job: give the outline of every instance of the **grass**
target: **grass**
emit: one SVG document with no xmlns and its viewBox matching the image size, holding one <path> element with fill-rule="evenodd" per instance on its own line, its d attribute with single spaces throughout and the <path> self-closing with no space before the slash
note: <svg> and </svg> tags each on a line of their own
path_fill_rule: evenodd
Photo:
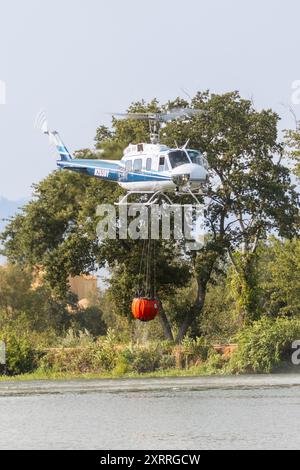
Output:
<svg viewBox="0 0 300 470">
<path fill-rule="evenodd" d="M 0 382 L 15 381 L 53 380 L 64 380 L 87 379 L 117 379 L 124 378 L 122 379 L 151 378 L 178 377 L 184 377 L 207 376 L 223 373 L 219 370 L 213 370 L 207 367 L 206 364 L 201 364 L 203 365 L 191 367 L 187 369 L 174 369 L 176 368 L 159 370 L 153 372 L 143 373 L 132 373 L 119 374 L 113 371 L 110 373 L 68 373 L 49 371 L 38 369 L 31 373 L 24 374 L 13 376 L 0 376 Z"/>
</svg>

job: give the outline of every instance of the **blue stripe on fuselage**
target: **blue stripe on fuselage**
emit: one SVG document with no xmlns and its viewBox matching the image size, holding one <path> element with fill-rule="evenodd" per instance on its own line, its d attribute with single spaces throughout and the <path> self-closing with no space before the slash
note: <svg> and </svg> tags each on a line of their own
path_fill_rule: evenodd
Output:
<svg viewBox="0 0 300 470">
<path fill-rule="evenodd" d="M 57 161 L 57 167 L 64 169 L 69 169 L 73 171 L 80 172 L 105 180 L 109 180 L 119 182 L 135 182 L 158 181 L 166 181 L 171 180 L 171 176 L 164 175 L 157 172 L 153 173 L 148 171 L 128 172 L 117 162 L 93 160 L 81 159 L 74 159 L 71 161 Z M 107 170 L 107 174 L 101 175 L 94 174 L 97 169 Z"/>
</svg>

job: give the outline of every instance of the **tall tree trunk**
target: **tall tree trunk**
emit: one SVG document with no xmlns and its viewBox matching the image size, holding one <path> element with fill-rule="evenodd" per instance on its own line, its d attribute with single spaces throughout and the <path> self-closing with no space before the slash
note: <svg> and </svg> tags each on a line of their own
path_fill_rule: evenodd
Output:
<svg viewBox="0 0 300 470">
<path fill-rule="evenodd" d="M 179 329 L 178 334 L 176 338 L 176 343 L 180 343 L 183 339 L 187 332 L 189 328 L 193 323 L 199 316 L 204 306 L 208 282 L 209 282 L 216 262 L 219 257 L 221 253 L 217 251 L 212 251 L 202 253 L 203 256 L 199 255 L 197 259 L 196 257 L 195 271 L 197 283 L 197 295 L 195 303 L 192 307 L 187 313 L 184 320 Z"/>
<path fill-rule="evenodd" d="M 189 328 L 200 314 L 204 306 L 207 286 L 207 281 L 203 283 L 198 278 L 198 287 L 197 298 L 195 303 L 192 307 L 187 313 L 183 322 L 181 325 L 175 341 L 176 343 L 180 343 L 183 339 L 187 332 Z"/>
<path fill-rule="evenodd" d="M 246 252 L 248 253 L 235 253 L 235 255 L 231 257 L 235 269 L 235 273 L 237 280 L 236 292 L 235 290 L 237 310 L 239 314 L 240 324 L 242 325 L 246 322 L 252 321 L 258 318 L 259 313 L 258 310 L 257 287 L 256 267 L 257 257 L 256 253 Z"/>
<path fill-rule="evenodd" d="M 166 339 L 173 342 L 174 340 L 173 334 L 171 328 L 170 323 L 168 319 L 161 303 L 160 304 L 160 308 L 158 317 L 164 332 L 164 334 Z"/>
</svg>

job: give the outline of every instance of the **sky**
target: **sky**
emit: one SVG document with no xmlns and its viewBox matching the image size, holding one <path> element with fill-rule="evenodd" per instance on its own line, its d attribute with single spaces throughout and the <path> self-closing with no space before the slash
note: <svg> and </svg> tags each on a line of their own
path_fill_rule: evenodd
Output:
<svg viewBox="0 0 300 470">
<path fill-rule="evenodd" d="M 272 108 L 282 116 L 281 128 L 294 127 L 295 123 L 289 108 L 300 118 L 300 104 L 292 102 L 292 83 L 300 79 L 299 45 L 300 41 L 300 3 L 295 0 L 205 0 L 53 0 L 49 2 L 38 0 L 0 0 L 0 80 L 6 84 L 6 104 L 0 104 L 0 195 L 15 200 L 31 196 L 31 186 L 55 169 L 55 158 L 46 138 L 34 126 L 35 117 L 41 109 L 45 110 L 52 129 L 59 130 L 65 142 L 71 151 L 92 146 L 97 126 L 110 123 L 109 112 L 123 112 L 132 101 L 157 97 L 162 102 L 180 96 L 193 95 L 199 90 L 209 89 L 217 94 L 238 89 L 243 97 L 252 99 L 257 108 Z"/>
</svg>

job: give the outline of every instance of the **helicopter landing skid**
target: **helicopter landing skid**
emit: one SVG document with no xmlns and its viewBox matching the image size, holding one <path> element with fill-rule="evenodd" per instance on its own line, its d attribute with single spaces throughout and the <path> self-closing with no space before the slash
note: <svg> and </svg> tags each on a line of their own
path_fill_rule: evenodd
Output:
<svg viewBox="0 0 300 470">
<path fill-rule="evenodd" d="M 135 205 L 150 206 L 157 203 L 162 202 L 168 205 L 172 205 L 176 203 L 162 190 L 156 191 L 129 191 L 121 198 L 120 198 L 119 202 L 115 203 L 116 206 L 125 206 L 131 204 L 128 200 L 129 196 L 134 195 L 141 195 L 143 200 L 138 202 L 134 202 Z M 197 205 L 201 205 L 201 204 L 197 197 L 195 193 L 193 193 L 189 187 L 185 192 L 176 191 L 174 193 L 175 196 L 185 196 L 190 195 Z M 184 206 L 188 204 L 182 204 Z"/>
<path fill-rule="evenodd" d="M 135 205 L 150 206 L 156 203 L 160 200 L 166 199 L 164 200 L 166 200 L 168 204 L 172 205 L 173 204 L 170 198 L 162 191 L 129 191 L 114 205 L 121 206 L 131 204 L 128 200 L 128 198 L 132 195 L 139 195 L 141 196 L 141 200 L 137 202 L 135 201 L 133 202 Z"/>
</svg>

